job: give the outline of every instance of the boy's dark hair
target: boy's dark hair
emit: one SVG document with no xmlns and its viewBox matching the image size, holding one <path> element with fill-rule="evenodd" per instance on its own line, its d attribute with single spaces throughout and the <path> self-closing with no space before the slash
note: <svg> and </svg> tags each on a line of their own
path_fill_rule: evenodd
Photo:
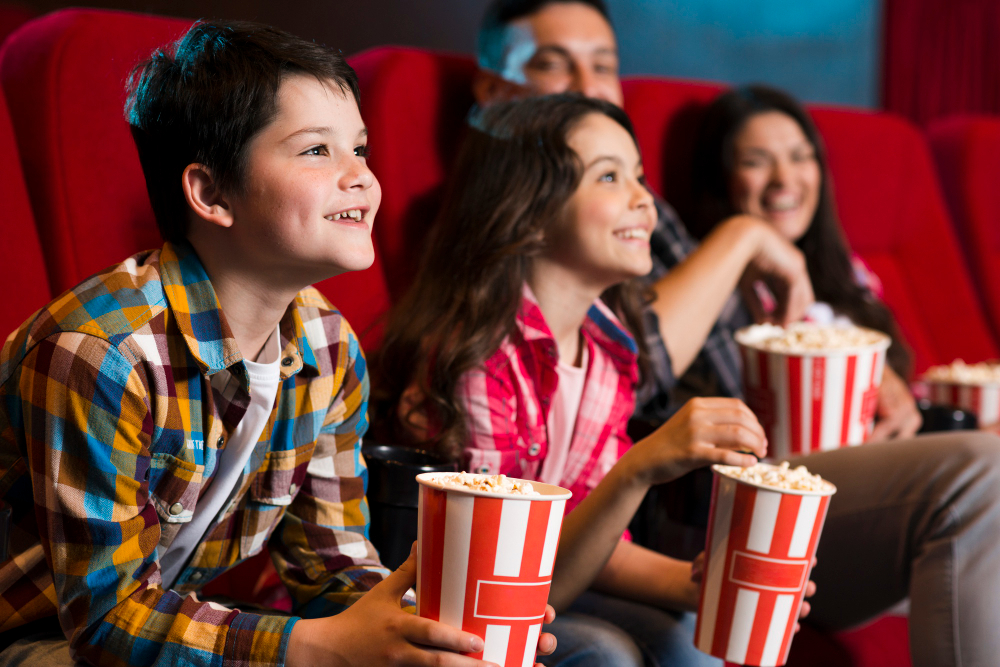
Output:
<svg viewBox="0 0 1000 667">
<path fill-rule="evenodd" d="M 511 22 L 529 16 L 552 4 L 583 4 L 596 10 L 611 24 L 610 15 L 604 0 L 493 0 L 487 7 L 480 25 L 477 48 L 478 63 L 481 68 L 499 72 L 503 67 L 506 56 L 506 29 Z"/>
<path fill-rule="evenodd" d="M 356 74 L 339 53 L 272 27 L 256 23 L 207 21 L 195 23 L 177 43 L 158 49 L 147 61 L 138 64 L 129 76 L 126 114 L 145 176 L 147 189 L 161 236 L 169 242 L 182 242 L 187 234 L 188 210 L 181 185 L 181 175 L 189 163 L 205 164 L 223 192 L 242 193 L 250 141 L 272 121 L 277 112 L 277 94 L 283 79 L 290 74 L 302 74 L 335 83 L 346 96 L 350 92 L 358 103 L 360 95 Z"/>
</svg>

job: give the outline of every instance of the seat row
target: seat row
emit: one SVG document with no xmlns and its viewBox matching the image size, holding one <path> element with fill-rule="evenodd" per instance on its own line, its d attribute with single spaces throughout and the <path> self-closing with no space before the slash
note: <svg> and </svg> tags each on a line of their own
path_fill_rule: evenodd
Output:
<svg viewBox="0 0 1000 667">
<path fill-rule="evenodd" d="M 140 250 L 160 246 L 137 155 L 123 114 L 126 81 L 132 67 L 158 47 L 177 38 L 191 22 L 141 14 L 73 9 L 54 12 L 26 24 L 8 38 L 0 52 L 0 277 L 4 296 L 0 310 L 0 338 L 6 335 L 38 307 L 91 274 Z M 851 245 L 882 279 L 887 300 L 915 351 L 917 370 L 958 357 L 976 361 L 997 356 L 1000 324 L 1000 282 L 981 282 L 978 296 L 942 196 L 926 140 L 914 126 L 896 116 L 845 109 L 811 108 L 827 144 L 839 210 Z M 386 46 L 350 57 L 362 85 L 362 111 L 372 139 L 371 166 L 383 186 L 383 202 L 373 230 L 376 258 L 370 270 L 344 275 L 318 285 L 356 327 L 368 352 L 379 346 L 383 316 L 412 280 L 422 240 L 434 216 L 448 168 L 463 134 L 475 64 L 468 57 Z M 694 135 L 702 109 L 721 89 L 717 85 L 648 78 L 625 80 L 625 106 L 635 123 L 651 186 L 685 212 Z M 801 665 L 908 665 L 905 622 L 890 618 L 862 631 L 829 637 L 806 632 L 793 650 Z M 941 130 L 947 150 L 940 153 L 964 187 L 947 190 L 955 201 L 964 202 L 975 179 L 965 176 L 999 154 L 981 157 L 976 152 L 981 132 L 970 135 L 963 126 Z M 973 207 L 979 213 L 966 247 L 974 252 L 997 252 L 1000 227 L 989 220 L 990 200 L 985 197 Z M 998 271 L 986 255 L 967 264 L 978 271 Z M 1000 200 L 991 213 L 1000 216 Z"/>
</svg>

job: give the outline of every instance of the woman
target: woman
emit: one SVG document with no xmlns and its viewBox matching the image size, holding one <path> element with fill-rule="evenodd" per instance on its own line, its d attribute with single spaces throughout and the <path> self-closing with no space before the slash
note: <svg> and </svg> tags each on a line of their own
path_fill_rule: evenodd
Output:
<svg viewBox="0 0 1000 667">
<path fill-rule="evenodd" d="M 549 601 L 562 612 L 551 629 L 560 643 L 547 665 L 589 654 L 590 664 L 719 664 L 693 649 L 691 616 L 678 613 L 695 607 L 698 587 L 692 580 L 692 565 L 636 546 L 621 536 L 648 488 L 708 463 L 750 464 L 767 449 L 762 429 L 745 405 L 734 399 L 698 399 L 649 437 L 633 445 L 626 434 L 642 354 L 631 332 L 638 330 L 643 299 L 637 279 L 650 271 L 649 235 L 656 221 L 653 199 L 645 186 L 640 157 L 630 121 L 618 107 L 596 100 L 562 94 L 488 108 L 464 144 L 415 284 L 393 313 L 376 370 L 376 392 L 384 417 L 397 426 L 391 436 L 442 451 L 477 473 L 504 474 L 558 484 L 573 491 L 562 533 Z"/>
<path fill-rule="evenodd" d="M 748 214 L 764 220 L 803 252 L 816 299 L 822 303 L 811 311 L 812 318 L 824 321 L 840 316 L 856 324 L 883 331 L 893 338 L 877 407 L 879 417 L 892 416 L 877 423 L 871 440 L 914 436 L 922 421 L 905 381 L 911 369 L 911 358 L 889 309 L 878 299 L 881 289 L 877 278 L 851 253 L 845 241 L 836 215 L 822 140 L 808 114 L 794 99 L 782 92 L 765 86 L 751 86 L 722 93 L 706 110 L 696 146 L 693 183 L 696 211 L 688 225 L 695 238 L 703 239 L 717 224 L 735 214 Z M 760 319 L 766 315 L 769 296 L 759 283 L 749 283 L 744 290 L 744 302 Z"/>
</svg>

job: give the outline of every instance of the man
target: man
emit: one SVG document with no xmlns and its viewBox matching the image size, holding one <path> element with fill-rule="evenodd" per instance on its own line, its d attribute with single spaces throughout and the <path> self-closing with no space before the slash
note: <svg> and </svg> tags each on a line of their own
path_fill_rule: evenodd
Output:
<svg viewBox="0 0 1000 667">
<path fill-rule="evenodd" d="M 991 436 L 972 434 L 901 441 L 920 426 L 911 400 L 900 402 L 880 396 L 879 437 L 897 436 L 894 442 L 811 455 L 804 463 L 840 488 L 830 509 L 814 576 L 819 590 L 813 601 L 812 621 L 829 628 L 844 628 L 869 619 L 910 595 L 912 652 L 915 665 L 990 665 L 1000 651 L 1000 637 L 982 620 L 996 615 L 1000 596 L 1000 559 L 987 545 L 1000 526 L 1000 441 Z M 651 280 L 658 297 L 648 312 L 649 340 L 654 359 L 656 387 L 644 397 L 654 413 L 666 414 L 677 405 L 671 398 L 685 372 L 719 394 L 740 395 L 739 365 L 729 337 L 734 309 L 730 300 L 743 275 L 764 275 L 780 286 L 779 322 L 797 321 L 814 300 L 802 254 L 759 220 L 745 216 L 730 218 L 696 248 L 667 206 L 661 204 L 658 229 L 651 241 L 655 267 Z M 574 91 L 622 104 L 615 37 L 603 0 L 498 0 L 488 7 L 479 38 L 480 70 L 472 87 L 479 105 L 518 96 Z"/>
</svg>

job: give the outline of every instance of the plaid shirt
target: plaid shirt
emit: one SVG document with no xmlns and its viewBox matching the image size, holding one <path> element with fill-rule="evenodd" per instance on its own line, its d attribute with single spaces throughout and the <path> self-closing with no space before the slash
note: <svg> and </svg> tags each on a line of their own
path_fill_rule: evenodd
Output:
<svg viewBox="0 0 1000 667">
<path fill-rule="evenodd" d="M 282 664 L 294 618 L 245 613 L 198 600 L 193 593 L 215 576 L 267 546 L 301 616 L 316 617 L 340 611 L 387 575 L 366 537 L 369 517 L 364 495 L 367 472 L 360 454 L 360 439 L 367 427 L 368 374 L 357 338 L 343 317 L 313 288 L 299 292 L 280 324 L 282 363 L 279 396 L 235 494 L 195 550 L 172 590 L 162 589 L 158 558 L 197 510 L 199 497 L 212 481 L 222 449 L 250 403 L 246 369 L 205 270 L 190 247 L 166 244 L 162 250 L 141 253 L 91 278 L 45 307 L 7 340 L 0 355 L 0 496 L 14 509 L 10 559 L 0 564 L 0 631 L 56 614 L 77 658 L 96 664 L 140 665 L 161 664 L 242 665 Z"/>
<path fill-rule="evenodd" d="M 651 308 L 646 308 L 644 321 L 646 345 L 650 355 L 651 377 L 640 388 L 638 397 L 639 415 L 645 418 L 666 420 L 682 407 L 689 398 L 696 396 L 721 396 L 742 398 L 742 369 L 739 352 L 731 333 L 753 322 L 738 293 L 734 293 L 725 305 L 717 320 L 713 325 L 699 354 L 680 378 L 676 377 L 660 331 L 658 317 Z M 658 221 L 650 240 L 653 268 L 646 281 L 652 285 L 686 258 L 697 246 L 671 207 L 656 197 Z"/>
<path fill-rule="evenodd" d="M 548 451 L 547 423 L 550 404 L 558 385 L 557 366 L 559 356 L 556 342 L 530 289 L 526 286 L 514 333 L 505 339 L 497 351 L 479 368 L 463 375 L 458 390 L 469 416 L 469 440 L 465 449 L 467 470 L 487 474 L 504 474 L 536 480 Z M 574 492 L 567 511 L 581 501 L 601 480 L 618 459 L 632 445 L 625 428 L 635 405 L 634 390 L 637 379 L 637 348 L 634 340 L 603 302 L 597 300 L 591 308 L 581 329 L 583 343 L 588 346 L 589 360 L 581 403 L 562 479 L 558 484 Z"/>
</svg>

